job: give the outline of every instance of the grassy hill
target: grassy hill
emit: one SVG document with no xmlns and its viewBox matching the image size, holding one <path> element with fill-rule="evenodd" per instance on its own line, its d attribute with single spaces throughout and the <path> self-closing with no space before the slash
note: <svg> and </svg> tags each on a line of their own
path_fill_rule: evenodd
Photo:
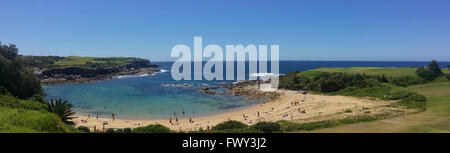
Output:
<svg viewBox="0 0 450 153">
<path fill-rule="evenodd" d="M 400 119 L 389 119 L 385 121 L 376 121 L 368 123 L 359 123 L 352 125 L 346 125 L 311 131 L 312 132 L 354 132 L 355 130 L 361 132 L 450 132 L 450 81 L 445 76 L 441 76 L 430 82 L 425 84 L 411 85 L 412 86 L 402 87 L 393 85 L 389 85 L 392 91 L 407 91 L 417 93 L 423 95 L 427 98 L 426 106 L 426 110 L 418 114 L 410 115 Z M 382 75 L 383 74 L 389 77 L 394 77 L 415 76 L 415 72 L 418 68 L 392 68 L 370 67 L 350 67 L 346 68 L 319 68 L 302 72 L 299 75 L 311 78 L 320 73 L 325 72 L 343 72 L 351 74 Z M 450 70 L 446 69 L 441 69 L 444 74 L 450 74 Z"/>
<path fill-rule="evenodd" d="M 129 63 L 140 59 L 136 58 L 130 57 L 103 57 L 105 58 L 97 57 L 86 57 L 74 56 L 70 56 L 61 60 L 55 61 L 54 64 L 56 66 L 82 66 L 88 64 L 86 63 L 101 64 L 106 64 L 111 63 L 118 66 L 124 66 Z"/>
<path fill-rule="evenodd" d="M 52 56 L 23 56 L 19 57 L 20 62 L 29 66 L 43 68 L 53 68 L 73 66 L 83 67 L 100 68 L 119 67 L 123 67 L 130 64 L 137 63 L 142 63 L 146 64 L 146 63 L 150 64 L 150 62 L 146 59 L 137 58 L 133 57 L 92 57 L 70 56 L 66 57 Z"/>
<path fill-rule="evenodd" d="M 416 72 L 417 68 L 397 67 L 323 67 L 319 68 L 302 72 L 301 75 L 308 77 L 312 77 L 320 73 L 325 72 L 343 72 L 351 74 L 357 74 L 376 75 L 380 75 L 384 74 L 388 77 L 393 77 L 412 76 L 416 76 L 415 72 Z M 450 70 L 448 69 L 442 69 L 443 73 L 450 74 Z"/>
<path fill-rule="evenodd" d="M 0 95 L 0 133 L 58 133 L 77 132 L 77 130 L 71 126 L 63 123 L 59 117 L 56 114 L 48 112 L 46 109 L 47 106 L 41 102 L 31 99 L 27 100 L 19 99 L 9 94 L 4 95 Z"/>
</svg>

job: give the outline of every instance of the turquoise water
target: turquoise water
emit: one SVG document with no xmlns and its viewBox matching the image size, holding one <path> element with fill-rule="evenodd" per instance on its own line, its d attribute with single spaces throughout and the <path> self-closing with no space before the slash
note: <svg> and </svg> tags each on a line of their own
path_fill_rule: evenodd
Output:
<svg viewBox="0 0 450 153">
<path fill-rule="evenodd" d="M 175 81 L 171 79 L 170 72 L 163 72 L 149 76 L 122 76 L 116 79 L 97 82 L 78 84 L 50 85 L 45 85 L 43 88 L 47 95 L 46 99 L 55 99 L 60 98 L 68 101 L 73 104 L 76 112 L 80 114 L 93 114 L 105 115 L 116 114 L 117 118 L 134 119 L 167 119 L 175 113 L 180 114 L 184 111 L 186 116 L 193 117 L 218 113 L 255 104 L 265 99 L 247 99 L 242 96 L 237 96 L 221 94 L 217 94 L 213 95 L 199 92 L 200 89 L 211 85 L 223 84 L 223 82 L 189 81 Z M 162 69 L 170 69 L 170 65 L 164 65 Z M 191 85 L 187 87 L 179 87 L 185 83 Z"/>
<path fill-rule="evenodd" d="M 46 99 L 55 99 L 60 98 L 68 101 L 73 104 L 76 111 L 80 114 L 94 114 L 109 115 L 112 113 L 116 114 L 117 118 L 136 119 L 167 119 L 175 113 L 179 114 L 183 111 L 190 117 L 206 115 L 218 113 L 257 104 L 264 99 L 244 99 L 246 97 L 220 94 L 211 95 L 199 92 L 201 88 L 225 83 L 229 83 L 232 81 L 173 81 L 169 71 L 150 76 L 122 76 L 116 79 L 90 83 L 57 85 L 47 85 L 43 87 L 47 95 Z M 428 64 L 428 62 L 359 62 L 355 61 L 351 62 L 343 61 L 280 61 L 280 73 L 283 74 L 293 70 L 307 70 L 319 67 L 338 67 L 361 66 L 396 67 L 421 66 Z M 169 70 L 172 63 L 168 62 L 158 63 L 162 69 Z M 186 87 L 180 87 L 176 86 L 185 83 L 191 86 Z M 439 62 L 444 66 L 450 62 Z"/>
</svg>

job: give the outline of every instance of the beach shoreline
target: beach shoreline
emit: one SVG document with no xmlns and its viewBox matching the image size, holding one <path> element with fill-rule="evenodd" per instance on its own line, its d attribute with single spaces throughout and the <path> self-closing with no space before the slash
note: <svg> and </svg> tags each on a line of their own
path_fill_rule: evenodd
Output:
<svg viewBox="0 0 450 153">
<path fill-rule="evenodd" d="M 397 101 L 387 101 L 375 99 L 350 97 L 344 96 L 333 96 L 313 94 L 306 94 L 300 91 L 294 91 L 278 89 L 270 92 L 276 92 L 281 96 L 277 99 L 273 99 L 267 102 L 234 109 L 230 111 L 216 114 L 198 117 L 191 117 L 187 114 L 176 114 L 166 119 L 139 119 L 133 120 L 116 118 L 113 120 L 111 115 L 105 115 L 101 116 L 97 119 L 96 115 L 89 116 L 76 114 L 74 121 L 77 125 L 75 127 L 84 126 L 92 130 L 106 131 L 109 128 L 117 129 L 128 128 L 135 128 L 145 126 L 151 124 L 161 124 L 175 131 L 198 131 L 200 128 L 205 130 L 209 129 L 218 124 L 229 120 L 233 120 L 241 122 L 248 125 L 253 125 L 261 121 L 274 122 L 282 120 L 286 120 L 299 123 L 304 123 L 325 120 L 343 119 L 344 117 L 363 115 L 370 111 L 372 114 L 395 113 L 399 113 L 403 114 L 410 113 L 411 110 L 399 107 L 388 107 Z M 346 112 L 351 109 L 351 113 Z M 168 120 L 172 118 L 172 123 Z M 178 116 L 178 122 L 175 120 Z"/>
</svg>

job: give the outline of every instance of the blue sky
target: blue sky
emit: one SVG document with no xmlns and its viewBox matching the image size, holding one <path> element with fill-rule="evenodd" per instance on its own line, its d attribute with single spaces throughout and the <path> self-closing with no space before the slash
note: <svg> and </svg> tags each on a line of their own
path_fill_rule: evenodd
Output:
<svg viewBox="0 0 450 153">
<path fill-rule="evenodd" d="M 259 1 L 255 0 L 211 0 L 193 1 L 181 0 L 177 1 L 169 0 L 151 1 L 126 0 L 119 1 L 113 0 L 9 0 L 0 2 L 0 40 L 3 44 L 13 43 L 18 46 L 22 54 L 31 55 L 54 55 L 67 56 L 71 55 L 88 56 L 130 56 L 148 58 L 153 61 L 176 60 L 170 57 L 171 48 L 177 44 L 188 44 L 193 50 L 193 36 L 202 36 L 204 45 L 217 44 L 225 48 L 225 44 L 280 44 L 280 59 L 286 60 L 425 60 L 436 59 L 442 61 L 450 61 L 450 0 L 424 0 L 356 0 L 352 1 L 340 0 Z"/>
</svg>

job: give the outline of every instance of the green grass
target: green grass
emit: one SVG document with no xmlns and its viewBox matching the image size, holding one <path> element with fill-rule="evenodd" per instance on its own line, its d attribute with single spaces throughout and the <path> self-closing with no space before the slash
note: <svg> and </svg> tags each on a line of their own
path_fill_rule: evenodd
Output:
<svg viewBox="0 0 450 153">
<path fill-rule="evenodd" d="M 279 125 L 280 123 L 281 131 L 287 131 L 306 130 L 311 130 L 323 128 L 327 128 L 332 127 L 338 125 L 338 122 L 332 121 L 319 121 L 307 123 L 296 123 L 284 120 L 278 121 Z"/>
<path fill-rule="evenodd" d="M 282 131 L 308 131 L 325 128 L 328 128 L 340 125 L 357 123 L 360 122 L 367 122 L 374 121 L 379 119 L 383 119 L 387 118 L 394 117 L 394 115 L 388 114 L 379 114 L 377 115 L 366 115 L 350 117 L 338 120 L 329 120 L 319 121 L 307 123 L 297 123 L 289 121 L 283 120 L 277 122 L 281 125 L 280 126 Z"/>
<path fill-rule="evenodd" d="M 415 73 L 417 69 L 418 68 L 394 67 L 322 67 L 320 68 L 319 68 L 302 72 L 301 75 L 311 78 L 319 73 L 326 72 L 344 72 L 352 74 L 361 74 L 365 73 L 367 75 L 379 75 L 383 74 L 387 76 L 387 77 L 391 77 L 412 76 L 416 76 Z M 445 73 L 450 73 L 450 70 L 446 69 L 441 70 Z"/>
<path fill-rule="evenodd" d="M 371 97 L 378 97 L 387 93 L 388 92 L 394 92 L 403 91 L 414 92 L 425 96 L 427 100 L 425 108 L 427 109 L 422 114 L 426 116 L 431 116 L 435 121 L 418 120 L 421 124 L 407 128 L 403 132 L 450 132 L 450 119 L 448 118 L 450 115 L 450 82 L 444 75 L 427 84 L 413 85 L 406 87 L 400 87 L 385 83 L 389 90 L 381 89 L 364 89 L 353 92 L 334 93 L 337 94 L 341 94 L 349 96 L 364 97 L 366 96 Z M 383 74 L 389 77 L 416 76 L 415 75 L 416 68 L 392 68 L 370 67 L 351 67 L 347 68 L 320 68 L 302 72 L 299 74 L 307 77 L 312 78 L 319 73 L 326 72 L 344 72 L 354 74 L 359 73 L 369 75 L 379 75 Z M 412 104 L 404 103 L 403 105 L 414 107 L 418 103 Z M 341 122 L 351 123 L 355 123 L 355 120 L 347 120 Z M 446 69 L 441 70 L 446 74 L 450 74 L 450 70 Z M 364 121 L 372 121 L 372 119 L 363 120 Z M 285 124 L 284 127 L 289 126 L 289 124 Z"/>
<path fill-rule="evenodd" d="M 448 116 L 450 115 L 450 81 L 445 82 L 440 82 L 438 81 L 427 84 L 411 86 L 402 89 L 409 91 L 418 93 L 423 95 L 426 96 L 427 100 L 427 111 L 433 112 L 441 115 Z"/>
<path fill-rule="evenodd" d="M 76 132 L 77 130 L 65 124 L 60 120 L 56 114 L 51 113 L 25 109 L 8 108 L 4 107 L 0 107 L 0 133 L 45 133 Z"/>
<path fill-rule="evenodd" d="M 88 62 L 90 62 L 100 64 L 106 64 L 108 61 L 122 66 L 132 61 L 137 59 L 138 58 L 126 57 L 107 57 L 103 58 L 99 57 L 87 57 L 73 56 L 69 56 L 62 60 L 57 60 L 59 61 L 54 62 L 54 65 L 59 67 L 66 66 L 83 66 Z"/>
</svg>

